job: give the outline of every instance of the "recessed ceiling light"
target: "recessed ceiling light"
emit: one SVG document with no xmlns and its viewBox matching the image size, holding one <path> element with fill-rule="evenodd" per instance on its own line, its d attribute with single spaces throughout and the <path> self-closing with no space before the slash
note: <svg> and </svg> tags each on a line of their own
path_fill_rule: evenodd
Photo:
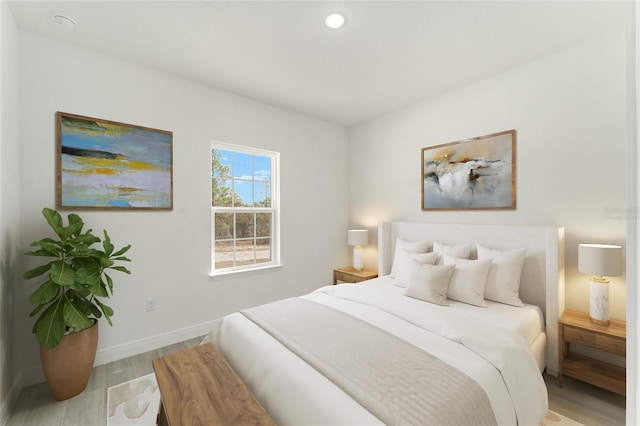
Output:
<svg viewBox="0 0 640 426">
<path fill-rule="evenodd" d="M 71 18 L 62 14 L 54 14 L 53 19 L 59 28 L 63 28 L 63 29 L 71 31 L 75 29 L 76 27 L 76 22 Z"/>
<path fill-rule="evenodd" d="M 328 15 L 325 20 L 325 24 L 328 28 L 333 29 L 338 29 L 342 27 L 345 23 L 345 16 L 339 13 L 333 13 L 329 15 Z"/>
</svg>

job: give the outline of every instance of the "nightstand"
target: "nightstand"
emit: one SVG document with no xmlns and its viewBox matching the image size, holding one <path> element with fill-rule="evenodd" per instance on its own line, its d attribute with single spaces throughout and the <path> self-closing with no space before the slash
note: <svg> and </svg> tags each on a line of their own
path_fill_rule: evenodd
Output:
<svg viewBox="0 0 640 426">
<path fill-rule="evenodd" d="M 356 283 L 368 280 L 374 278 L 378 277 L 377 272 L 365 270 L 357 271 L 352 267 L 341 267 L 333 270 L 333 284 L 336 285 L 338 281 L 342 281 L 348 283 Z"/>
<path fill-rule="evenodd" d="M 610 325 L 601 325 L 593 323 L 589 320 L 589 314 L 570 310 L 566 310 L 559 320 L 559 386 L 562 387 L 562 376 L 568 376 L 622 395 L 626 395 L 626 368 L 570 351 L 573 343 L 601 351 L 621 356 L 626 356 L 626 321 L 610 320 Z"/>
</svg>

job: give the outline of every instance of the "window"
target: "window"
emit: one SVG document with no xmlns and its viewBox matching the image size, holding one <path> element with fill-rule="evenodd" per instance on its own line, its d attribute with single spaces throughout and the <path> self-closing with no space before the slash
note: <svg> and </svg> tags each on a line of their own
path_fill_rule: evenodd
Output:
<svg viewBox="0 0 640 426">
<path fill-rule="evenodd" d="M 279 264 L 279 233 L 277 180 L 279 153 L 225 144 L 215 142 L 211 147 L 211 187 L 212 253 L 211 258 L 213 275 L 262 268 Z"/>
</svg>

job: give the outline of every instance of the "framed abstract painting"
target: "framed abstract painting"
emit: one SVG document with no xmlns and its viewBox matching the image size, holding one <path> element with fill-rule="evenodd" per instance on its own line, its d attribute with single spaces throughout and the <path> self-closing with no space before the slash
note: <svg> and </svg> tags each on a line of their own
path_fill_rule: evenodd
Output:
<svg viewBox="0 0 640 426">
<path fill-rule="evenodd" d="M 172 132 L 60 112 L 56 114 L 57 128 L 57 209 L 114 209 L 173 210 L 172 149 L 173 136 Z"/>
<path fill-rule="evenodd" d="M 509 130 L 502 132 L 429 147 L 422 149 L 422 210 L 479 210 L 516 209 L 516 130 Z"/>
</svg>

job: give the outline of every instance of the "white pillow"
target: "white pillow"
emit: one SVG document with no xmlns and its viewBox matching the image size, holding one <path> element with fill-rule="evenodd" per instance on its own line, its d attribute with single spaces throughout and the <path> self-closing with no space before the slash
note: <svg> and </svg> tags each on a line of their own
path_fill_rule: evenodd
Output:
<svg viewBox="0 0 640 426">
<path fill-rule="evenodd" d="M 443 255 L 448 255 L 455 258 L 468 259 L 470 255 L 472 246 L 471 244 L 453 245 L 449 245 L 434 241 L 433 246 L 433 251 L 439 253 L 437 264 L 443 264 Z"/>
<path fill-rule="evenodd" d="M 407 241 L 397 237 L 396 243 L 393 262 L 390 274 L 390 278 L 396 278 L 401 263 L 405 263 L 403 257 L 404 255 L 403 250 L 413 253 L 427 253 L 429 245 L 429 241 Z"/>
<path fill-rule="evenodd" d="M 520 307 L 524 305 L 519 296 L 520 280 L 527 249 L 517 249 L 505 251 L 497 250 L 477 245 L 478 259 L 492 259 L 492 263 L 487 276 L 487 280 L 485 288 L 485 299 Z"/>
<path fill-rule="evenodd" d="M 405 295 L 432 303 L 444 306 L 448 306 L 447 293 L 451 277 L 455 269 L 455 265 L 437 265 L 422 263 L 413 258 L 411 265 L 409 276 L 409 283 L 405 291 Z"/>
<path fill-rule="evenodd" d="M 451 278 L 447 296 L 449 299 L 458 301 L 469 304 L 483 307 L 487 306 L 484 300 L 484 291 L 487 277 L 491 264 L 491 259 L 477 260 L 472 260 L 455 258 L 445 254 L 443 258 L 445 265 L 455 265 L 455 269 Z"/>
<path fill-rule="evenodd" d="M 437 257 L 437 253 L 417 253 L 409 252 L 405 250 L 401 250 L 402 254 L 402 260 L 399 266 L 398 273 L 394 281 L 394 284 L 401 287 L 407 287 L 410 280 L 410 272 L 412 263 L 414 260 L 420 263 L 427 264 L 435 264 Z"/>
</svg>

